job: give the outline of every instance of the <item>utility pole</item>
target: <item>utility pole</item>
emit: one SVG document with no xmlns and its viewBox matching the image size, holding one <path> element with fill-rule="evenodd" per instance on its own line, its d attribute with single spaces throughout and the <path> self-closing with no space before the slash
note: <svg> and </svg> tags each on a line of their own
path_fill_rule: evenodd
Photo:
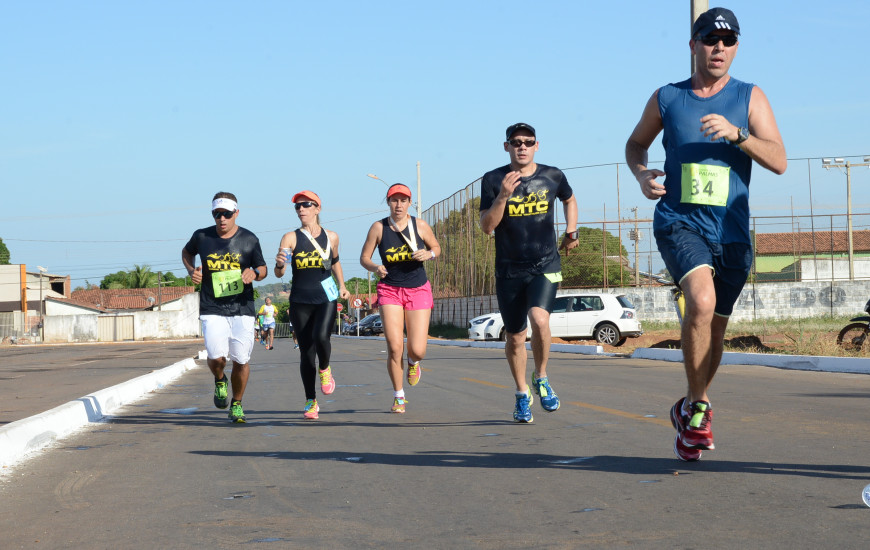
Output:
<svg viewBox="0 0 870 550">
<path fill-rule="evenodd" d="M 823 158 L 822 163 L 826 170 L 832 168 L 846 168 L 847 192 L 847 227 L 848 249 L 848 258 L 849 280 L 854 280 L 853 234 L 852 223 L 851 188 L 851 167 L 866 167 L 870 166 L 870 156 L 864 156 L 864 163 L 852 163 L 841 158 Z"/>
<path fill-rule="evenodd" d="M 422 209 L 421 186 L 421 180 L 420 163 L 418 160 L 416 164 L 417 176 L 417 212 L 417 217 L 422 217 Z"/>
<path fill-rule="evenodd" d="M 708 0 L 690 0 L 690 23 L 689 28 L 691 34 L 691 29 L 697 19 L 700 15 L 708 10 Z M 694 53 L 690 53 L 690 76 L 695 72 L 695 58 Z"/>
</svg>

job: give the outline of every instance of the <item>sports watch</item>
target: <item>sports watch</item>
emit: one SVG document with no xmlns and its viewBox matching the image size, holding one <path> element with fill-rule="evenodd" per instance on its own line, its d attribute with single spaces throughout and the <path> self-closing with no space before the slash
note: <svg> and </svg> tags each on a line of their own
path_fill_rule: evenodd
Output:
<svg viewBox="0 0 870 550">
<path fill-rule="evenodd" d="M 579 232 L 576 230 L 572 232 L 566 232 L 566 234 L 565 234 L 567 238 L 573 240 L 577 240 L 579 237 Z"/>
<path fill-rule="evenodd" d="M 744 127 L 738 127 L 738 138 L 730 143 L 734 145 L 739 145 L 745 141 L 749 138 L 750 134 L 748 129 Z"/>
</svg>

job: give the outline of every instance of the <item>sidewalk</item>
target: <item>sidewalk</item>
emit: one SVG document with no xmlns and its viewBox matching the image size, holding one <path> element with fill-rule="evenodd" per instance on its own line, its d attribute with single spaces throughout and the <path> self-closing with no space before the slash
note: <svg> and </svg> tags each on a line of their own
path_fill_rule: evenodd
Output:
<svg viewBox="0 0 870 550">
<path fill-rule="evenodd" d="M 204 347 L 201 339 L 182 341 L 9 346 L 2 348 L 3 361 L 0 365 L 0 445 L 0 468 L 6 467 L 91 422 L 97 421 L 121 405 L 140 399 L 145 393 L 161 387 L 187 370 L 198 366 L 194 358 Z"/>
</svg>

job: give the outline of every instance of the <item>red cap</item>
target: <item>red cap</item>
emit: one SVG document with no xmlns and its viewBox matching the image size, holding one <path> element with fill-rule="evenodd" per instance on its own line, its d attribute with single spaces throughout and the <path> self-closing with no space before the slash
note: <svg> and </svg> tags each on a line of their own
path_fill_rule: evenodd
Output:
<svg viewBox="0 0 870 550">
<path fill-rule="evenodd" d="M 387 199 L 397 194 L 404 195 L 410 198 L 412 197 L 410 189 L 405 185 L 400 183 L 396 183 L 389 187 L 387 194 Z"/>
<path fill-rule="evenodd" d="M 322 206 L 322 203 L 318 195 L 312 191 L 305 190 L 299 192 L 294 195 L 291 201 L 293 203 L 300 202 L 300 199 L 304 199 L 314 201 L 318 206 Z"/>
</svg>

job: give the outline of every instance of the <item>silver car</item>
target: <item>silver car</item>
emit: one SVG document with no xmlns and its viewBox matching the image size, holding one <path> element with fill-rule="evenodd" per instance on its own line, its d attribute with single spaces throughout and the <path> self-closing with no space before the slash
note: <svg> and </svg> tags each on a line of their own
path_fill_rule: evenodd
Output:
<svg viewBox="0 0 870 550">
<path fill-rule="evenodd" d="M 633 304 L 623 295 L 574 292 L 558 295 L 555 299 L 549 323 L 552 336 L 562 338 L 594 339 L 600 343 L 616 346 L 622 345 L 628 337 L 637 337 L 644 333 Z M 469 322 L 469 338 L 473 340 L 506 339 L 501 314 L 496 312 L 476 317 Z M 527 339 L 531 335 L 527 328 Z"/>
</svg>

